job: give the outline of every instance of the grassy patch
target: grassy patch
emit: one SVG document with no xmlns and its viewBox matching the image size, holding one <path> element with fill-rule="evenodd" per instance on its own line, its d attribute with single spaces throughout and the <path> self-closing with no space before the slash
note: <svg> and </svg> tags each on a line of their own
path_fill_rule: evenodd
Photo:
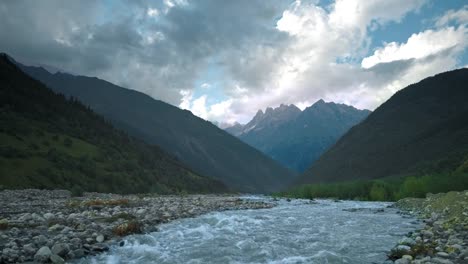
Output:
<svg viewBox="0 0 468 264">
<path fill-rule="evenodd" d="M 124 236 L 137 233 L 141 233 L 142 229 L 142 228 L 141 224 L 137 221 L 131 221 L 115 226 L 112 231 L 114 235 L 120 236 Z"/>
<path fill-rule="evenodd" d="M 0 230 L 4 230 L 8 229 L 9 225 L 9 223 L 7 219 L 1 219 L 0 222 Z"/>
</svg>

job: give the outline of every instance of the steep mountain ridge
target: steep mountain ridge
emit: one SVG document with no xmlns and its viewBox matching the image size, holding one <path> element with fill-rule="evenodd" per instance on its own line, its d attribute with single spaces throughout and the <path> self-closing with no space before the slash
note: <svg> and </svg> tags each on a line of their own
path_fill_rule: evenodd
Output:
<svg viewBox="0 0 468 264">
<path fill-rule="evenodd" d="M 39 80 L 55 91 L 69 96 L 73 96 L 110 121 L 117 127 L 138 138 L 142 139 L 151 144 L 157 145 L 178 158 L 196 172 L 222 181 L 231 188 L 245 192 L 267 192 L 279 190 L 291 182 L 294 178 L 294 174 L 257 150 L 251 147 L 217 127 L 211 123 L 195 116 L 190 112 L 152 98 L 142 93 L 124 88 L 94 77 L 76 76 L 64 73 L 51 74 L 42 68 L 19 65 L 24 71 L 34 78 Z"/>
</svg>

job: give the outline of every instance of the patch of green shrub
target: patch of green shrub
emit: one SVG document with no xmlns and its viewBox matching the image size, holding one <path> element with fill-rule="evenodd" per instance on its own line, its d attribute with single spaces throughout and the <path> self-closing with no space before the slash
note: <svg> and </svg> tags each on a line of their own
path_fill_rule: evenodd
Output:
<svg viewBox="0 0 468 264">
<path fill-rule="evenodd" d="M 425 197 L 427 193 L 438 193 L 452 191 L 460 191 L 468 189 L 468 172 L 456 172 L 431 174 L 421 176 L 416 176 L 393 178 L 387 178 L 375 180 L 363 180 L 333 183 L 311 184 L 298 186 L 283 192 L 274 195 L 279 196 L 310 199 L 321 198 L 353 199 L 375 201 L 393 201 L 408 197 L 413 197 L 420 198 Z"/>
</svg>

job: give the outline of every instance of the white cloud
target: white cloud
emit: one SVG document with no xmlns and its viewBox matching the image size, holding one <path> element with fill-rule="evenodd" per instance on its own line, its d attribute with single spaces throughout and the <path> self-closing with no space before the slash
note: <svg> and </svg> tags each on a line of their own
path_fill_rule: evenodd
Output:
<svg viewBox="0 0 468 264">
<path fill-rule="evenodd" d="M 236 122 L 239 118 L 236 114 L 232 112 L 231 107 L 233 100 L 229 99 L 207 106 L 207 95 L 203 95 L 197 98 L 194 98 L 192 92 L 187 90 L 183 90 L 179 92 L 181 93 L 183 99 L 181 101 L 179 107 L 190 111 L 194 114 L 203 119 L 208 120 L 214 121 L 225 124 L 232 124 Z"/>
<path fill-rule="evenodd" d="M 148 8 L 147 13 L 148 16 L 153 17 L 158 16 L 159 14 L 159 10 L 155 8 Z"/>
<path fill-rule="evenodd" d="M 447 12 L 442 16 L 436 19 L 436 26 L 439 27 L 445 26 L 449 24 L 450 22 L 454 22 L 460 24 L 464 24 L 468 23 L 468 5 L 465 5 L 462 9 L 458 10 L 451 10 Z"/>
<path fill-rule="evenodd" d="M 170 10 L 171 9 L 177 6 L 184 6 L 188 5 L 188 2 L 185 0 L 164 0 L 163 3 L 165 6 L 164 14 L 165 13 L 167 14 Z"/>
<path fill-rule="evenodd" d="M 233 102 L 232 98 L 227 100 L 217 103 L 210 106 L 209 117 L 209 119 L 214 120 L 225 123 L 234 123 L 237 119 L 234 115 L 230 110 L 231 106 Z"/>
<path fill-rule="evenodd" d="M 207 89 L 211 87 L 211 84 L 207 83 L 203 83 L 199 86 L 202 88 Z"/>
<path fill-rule="evenodd" d="M 179 106 L 181 109 L 185 109 L 189 110 L 191 106 L 191 103 L 193 96 L 192 92 L 189 90 L 182 90 L 179 92 L 182 98 L 181 97 L 181 102 L 179 105 Z"/>
<path fill-rule="evenodd" d="M 379 63 L 384 63 L 399 60 L 418 59 L 438 53 L 449 48 L 454 48 L 460 51 L 466 48 L 467 43 L 466 40 L 468 31 L 463 25 L 457 28 L 449 27 L 438 30 L 427 30 L 413 35 L 408 39 L 406 43 L 399 43 L 393 42 L 385 44 L 385 46 L 376 50 L 373 55 L 363 59 L 361 65 L 365 68 L 369 68 Z"/>
<path fill-rule="evenodd" d="M 208 119 L 208 114 L 206 104 L 207 95 L 203 95 L 197 98 L 198 99 L 193 100 L 190 110 L 194 114 L 204 119 Z"/>
</svg>

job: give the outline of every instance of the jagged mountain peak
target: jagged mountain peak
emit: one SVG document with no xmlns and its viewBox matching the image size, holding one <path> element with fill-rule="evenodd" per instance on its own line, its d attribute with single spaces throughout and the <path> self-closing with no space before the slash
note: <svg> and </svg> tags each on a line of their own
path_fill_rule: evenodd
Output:
<svg viewBox="0 0 468 264">
<path fill-rule="evenodd" d="M 259 110 L 252 120 L 244 126 L 244 132 L 251 131 L 249 130 L 255 129 L 257 130 L 262 129 L 265 127 L 273 127 L 277 126 L 294 119 L 301 114 L 301 110 L 292 104 L 288 105 L 282 104 L 280 106 L 275 108 L 271 107 L 267 107 L 265 111 Z"/>
<path fill-rule="evenodd" d="M 264 152 L 291 169 L 298 171 L 303 171 L 343 134 L 351 127 L 367 117 L 369 111 L 363 111 L 350 106 L 328 102 L 321 99 L 302 111 L 293 104 L 283 104 L 275 108 L 269 107 L 265 111 L 259 110 L 253 119 L 240 129 L 239 125 L 225 130 L 238 137 L 242 140 Z"/>
<path fill-rule="evenodd" d="M 310 106 L 306 108 L 303 112 L 306 113 L 314 113 L 318 114 L 333 113 L 341 113 L 339 114 L 354 112 L 359 111 L 363 111 L 367 113 L 368 113 L 372 112 L 366 109 L 358 109 L 354 106 L 340 103 L 331 102 L 327 102 L 322 99 L 321 99 L 316 102 Z"/>
</svg>

